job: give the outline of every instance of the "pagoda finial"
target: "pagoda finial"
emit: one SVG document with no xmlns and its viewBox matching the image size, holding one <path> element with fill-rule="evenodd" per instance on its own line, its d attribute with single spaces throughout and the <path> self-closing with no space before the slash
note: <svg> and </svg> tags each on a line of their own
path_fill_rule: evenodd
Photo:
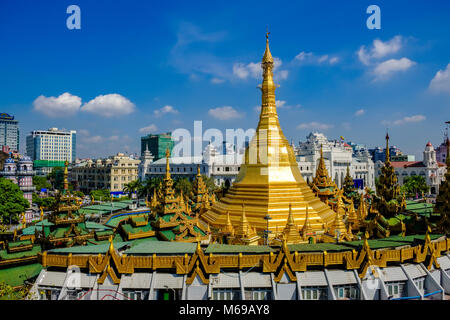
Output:
<svg viewBox="0 0 450 320">
<path fill-rule="evenodd" d="M 385 163 L 390 163 L 390 159 L 389 142 L 389 136 L 387 131 L 386 134 L 386 150 L 385 154 L 386 160 L 385 158 Z"/>
<path fill-rule="evenodd" d="M 170 151 L 168 147 L 166 150 L 166 172 L 165 177 L 166 179 L 170 179 L 170 167 L 169 163 Z"/>
<path fill-rule="evenodd" d="M 64 163 L 65 168 L 64 169 L 64 194 L 67 194 L 68 190 L 68 167 L 69 163 L 67 159 Z"/>
<path fill-rule="evenodd" d="M 110 254 L 113 254 L 114 250 L 113 240 L 113 236 L 112 234 L 109 238 L 109 242 L 110 242 L 109 248 L 108 250 Z"/>
</svg>

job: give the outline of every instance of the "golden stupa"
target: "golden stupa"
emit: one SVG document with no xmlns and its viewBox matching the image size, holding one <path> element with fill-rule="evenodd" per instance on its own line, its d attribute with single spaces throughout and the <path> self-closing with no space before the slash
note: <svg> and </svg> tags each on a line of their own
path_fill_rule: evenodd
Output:
<svg viewBox="0 0 450 320">
<path fill-rule="evenodd" d="M 266 38 L 266 49 L 262 60 L 263 80 L 261 87 L 262 95 L 262 106 L 258 125 L 255 134 L 245 152 L 245 157 L 238 176 L 227 194 L 202 215 L 203 220 L 216 227 L 221 228 L 226 227 L 229 215 L 232 224 L 236 226 L 240 221 L 242 214 L 242 204 L 245 204 L 245 214 L 249 224 L 258 231 L 266 230 L 268 224 L 273 236 L 277 227 L 284 228 L 288 217 L 290 204 L 294 223 L 300 230 L 304 225 L 308 207 L 308 224 L 313 231 L 319 234 L 331 227 L 336 214 L 314 194 L 301 175 L 293 150 L 280 128 L 275 101 L 275 92 L 276 86 L 273 80 L 273 59 L 269 47 L 268 32 Z M 268 214 L 271 220 L 264 219 Z"/>
</svg>

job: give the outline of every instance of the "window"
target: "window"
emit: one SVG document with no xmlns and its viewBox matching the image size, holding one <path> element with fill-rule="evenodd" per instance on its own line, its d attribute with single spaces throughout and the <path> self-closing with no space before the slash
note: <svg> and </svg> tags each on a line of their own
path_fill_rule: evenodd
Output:
<svg viewBox="0 0 450 320">
<path fill-rule="evenodd" d="M 327 300 L 328 290 L 328 288 L 324 286 L 320 286 L 316 287 L 312 286 L 304 286 L 306 287 L 302 287 L 302 294 L 303 300 Z"/>
<path fill-rule="evenodd" d="M 270 288 L 246 288 L 245 291 L 245 300 L 272 300 L 272 289 Z"/>
<path fill-rule="evenodd" d="M 387 285 L 389 295 L 395 298 L 406 296 L 406 290 L 405 292 L 406 287 L 406 283 L 404 281 L 401 281 L 397 282 L 386 282 L 386 287 Z"/>
<path fill-rule="evenodd" d="M 425 277 L 422 277 L 414 279 L 414 282 L 418 289 L 423 293 L 424 291 L 424 287 Z"/>
<path fill-rule="evenodd" d="M 342 285 L 340 286 L 335 286 L 334 288 L 337 299 L 348 300 L 348 299 L 352 300 L 356 300 L 359 299 L 359 288 L 355 285 Z"/>
<path fill-rule="evenodd" d="M 213 288 L 213 300 L 240 300 L 240 295 L 241 291 L 240 288 Z"/>
</svg>

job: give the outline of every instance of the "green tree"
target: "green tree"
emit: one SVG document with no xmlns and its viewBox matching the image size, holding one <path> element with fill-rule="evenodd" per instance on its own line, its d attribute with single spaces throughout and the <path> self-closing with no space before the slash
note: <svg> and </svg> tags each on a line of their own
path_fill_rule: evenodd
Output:
<svg viewBox="0 0 450 320">
<path fill-rule="evenodd" d="M 62 167 L 54 167 L 50 173 L 48 174 L 47 178 L 50 182 L 54 190 L 55 189 L 62 190 L 64 187 L 64 168 Z"/>
<path fill-rule="evenodd" d="M 403 185 L 401 188 L 401 191 L 404 192 L 410 196 L 415 196 L 416 193 L 421 194 L 423 193 L 421 192 L 427 193 L 429 189 L 429 188 L 424 177 L 420 176 L 411 176 L 406 178 L 405 179 Z"/>
<path fill-rule="evenodd" d="M 95 201 L 110 201 L 111 195 L 110 196 L 110 191 L 107 189 L 101 189 L 97 190 L 94 190 L 90 192 L 91 199 L 93 197 Z"/>
<path fill-rule="evenodd" d="M 53 197 L 47 197 L 42 199 L 42 205 L 45 209 L 46 208 L 50 210 L 53 210 L 56 205 L 56 199 Z"/>
<path fill-rule="evenodd" d="M 35 193 L 33 193 L 32 196 L 32 202 L 38 206 L 39 207 L 41 207 L 43 204 L 43 199 L 40 197 Z"/>
<path fill-rule="evenodd" d="M 202 175 L 203 180 L 207 188 L 209 193 L 212 193 L 218 189 L 220 187 L 216 186 L 216 185 L 213 178 L 209 177 L 205 176 L 207 175 Z"/>
<path fill-rule="evenodd" d="M 50 189 L 52 186 L 50 182 L 48 181 L 46 177 L 37 176 L 33 176 L 32 181 L 33 179 L 33 184 L 36 188 L 36 192 L 40 192 L 41 189 Z"/>
<path fill-rule="evenodd" d="M 193 186 L 191 180 L 190 182 L 188 178 L 179 178 L 175 180 L 174 185 L 175 190 L 179 193 L 182 191 L 184 195 L 188 195 L 191 193 L 192 189 Z"/>
<path fill-rule="evenodd" d="M 128 194 L 129 195 L 133 193 L 139 191 L 137 190 L 142 190 L 142 185 L 140 181 L 141 180 L 133 180 L 135 181 L 131 181 L 131 182 L 124 185 L 123 192 Z"/>
<path fill-rule="evenodd" d="M 1 222 L 6 223 L 16 223 L 20 220 L 20 216 L 29 206 L 29 202 L 23 197 L 23 193 L 17 185 L 8 179 L 0 178 L 0 218 Z"/>
</svg>

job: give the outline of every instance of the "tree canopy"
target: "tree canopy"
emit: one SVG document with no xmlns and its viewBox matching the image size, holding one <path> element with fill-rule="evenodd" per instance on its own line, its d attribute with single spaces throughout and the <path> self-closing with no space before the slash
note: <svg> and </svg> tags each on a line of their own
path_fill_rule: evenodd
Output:
<svg viewBox="0 0 450 320">
<path fill-rule="evenodd" d="M 427 193 L 429 189 L 429 187 L 426 183 L 426 181 L 424 177 L 420 176 L 412 176 L 405 178 L 403 185 L 401 187 L 401 191 L 406 193 L 407 195 L 411 196 L 415 196 L 416 194 L 417 193 L 421 195 L 423 191 L 423 193 Z"/>
<path fill-rule="evenodd" d="M 37 176 L 33 176 L 33 184 L 36 188 L 36 191 L 40 193 L 41 189 L 50 189 L 52 186 L 50 182 L 48 181 L 46 177 Z"/>
<path fill-rule="evenodd" d="M 93 197 L 95 201 L 110 201 L 111 195 L 110 196 L 110 191 L 107 189 L 101 189 L 97 190 L 94 190 L 90 192 L 91 199 Z"/>
<path fill-rule="evenodd" d="M 2 223 L 18 223 L 21 215 L 25 210 L 29 208 L 29 202 L 23 197 L 23 193 L 17 185 L 8 179 L 0 178 L 0 218 Z"/>
</svg>

